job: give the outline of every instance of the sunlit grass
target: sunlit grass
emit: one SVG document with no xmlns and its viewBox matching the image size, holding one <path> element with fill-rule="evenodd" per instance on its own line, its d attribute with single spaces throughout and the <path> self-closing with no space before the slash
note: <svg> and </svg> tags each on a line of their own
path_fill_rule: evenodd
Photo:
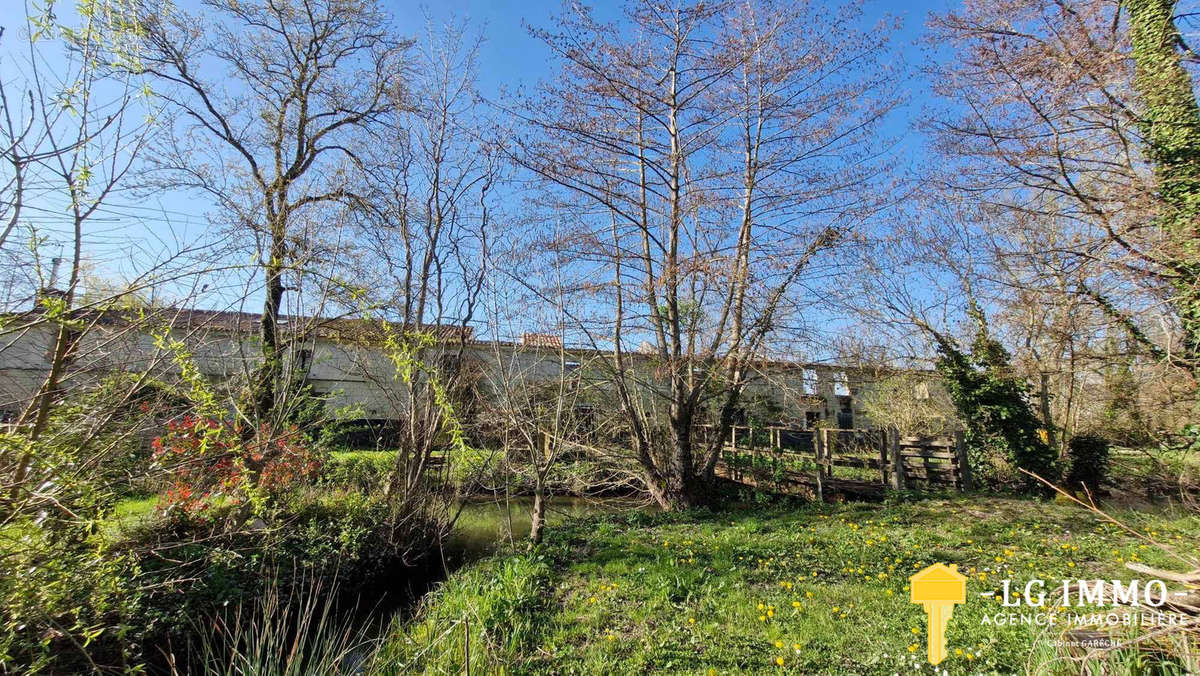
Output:
<svg viewBox="0 0 1200 676">
<path fill-rule="evenodd" d="M 983 617 L 1001 610 L 997 599 L 979 594 L 996 591 L 1001 580 L 1131 577 L 1123 565 L 1130 560 L 1170 566 L 1165 554 L 1075 508 L 1062 504 L 991 498 L 956 498 L 893 505 L 855 504 L 769 511 L 615 516 L 590 520 L 552 533 L 544 551 L 552 576 L 542 581 L 542 597 L 521 616 L 523 641 L 518 649 L 505 637 L 510 629 L 503 621 L 477 628 L 482 637 L 472 651 L 472 668 L 596 673 L 631 673 L 652 670 L 692 673 L 732 673 L 785 670 L 800 673 L 890 673 L 932 670 L 925 662 L 926 629 L 923 609 L 908 600 L 908 575 L 933 562 L 956 563 L 970 578 L 967 603 L 955 609 L 948 633 L 949 657 L 940 667 L 953 673 L 1021 672 L 1055 658 L 1041 627 L 983 625 Z M 465 573 L 469 588 L 453 577 L 414 629 L 396 632 L 392 643 L 407 642 L 407 667 L 450 673 L 462 669 L 462 645 L 444 649 L 441 636 L 471 602 L 513 587 L 512 580 L 490 586 L 496 560 Z M 1132 514 L 1122 515 L 1166 545 L 1195 551 L 1200 525 L 1194 517 Z M 1074 673 L 1077 665 L 1049 666 L 1049 672 Z"/>
<path fill-rule="evenodd" d="M 142 497 L 131 497 L 120 500 L 114 506 L 104 525 L 105 532 L 110 536 L 114 536 L 128 529 L 152 519 L 155 513 L 155 509 L 160 499 L 156 494 Z"/>
</svg>

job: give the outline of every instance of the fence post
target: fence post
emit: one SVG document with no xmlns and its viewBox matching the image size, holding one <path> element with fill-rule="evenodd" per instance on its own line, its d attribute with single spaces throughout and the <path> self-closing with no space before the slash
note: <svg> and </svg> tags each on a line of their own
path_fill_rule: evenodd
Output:
<svg viewBox="0 0 1200 676">
<path fill-rule="evenodd" d="M 888 465 L 888 430 L 885 428 L 879 430 L 880 436 L 878 445 L 881 477 L 881 484 L 886 487 L 889 486 Z"/>
<path fill-rule="evenodd" d="M 822 428 L 821 433 L 822 437 L 823 467 L 827 478 L 832 478 L 832 454 L 833 450 L 829 436 L 830 430 Z"/>
<path fill-rule="evenodd" d="M 955 430 L 954 435 L 958 468 L 958 475 L 961 491 L 969 491 L 973 488 L 964 434 L 962 430 Z"/>
<path fill-rule="evenodd" d="M 822 457 L 822 449 L 823 441 L 821 431 L 819 430 L 812 437 L 813 449 L 814 451 L 815 467 L 816 493 L 818 502 L 824 502 L 823 495 L 823 486 L 822 475 L 823 471 L 821 459 Z"/>
<path fill-rule="evenodd" d="M 905 487 L 905 470 L 900 451 L 899 441 L 900 433 L 898 429 L 885 430 L 885 434 L 892 469 L 891 488 L 902 491 Z"/>
</svg>

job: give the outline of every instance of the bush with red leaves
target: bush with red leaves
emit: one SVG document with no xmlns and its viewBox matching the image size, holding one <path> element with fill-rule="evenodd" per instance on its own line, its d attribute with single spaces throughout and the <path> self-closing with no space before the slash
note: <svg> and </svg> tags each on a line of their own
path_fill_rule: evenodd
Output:
<svg viewBox="0 0 1200 676">
<path fill-rule="evenodd" d="M 159 510 L 180 510 L 193 515 L 202 512 L 219 501 L 235 505 L 243 502 L 251 490 L 260 490 L 270 495 L 279 494 L 319 473 L 321 464 L 317 456 L 309 450 L 303 437 L 295 427 L 280 434 L 272 434 L 265 426 L 250 440 L 244 440 L 238 430 L 225 421 L 188 415 L 167 423 L 166 433 L 152 441 L 153 461 L 170 473 L 173 482 L 160 501 Z"/>
</svg>

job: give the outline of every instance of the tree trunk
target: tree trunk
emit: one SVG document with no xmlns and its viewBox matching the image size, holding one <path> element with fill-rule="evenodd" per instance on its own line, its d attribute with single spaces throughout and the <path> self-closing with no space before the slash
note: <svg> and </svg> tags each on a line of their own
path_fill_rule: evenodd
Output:
<svg viewBox="0 0 1200 676">
<path fill-rule="evenodd" d="M 266 278 L 264 306 L 260 321 L 260 335 L 262 362 L 256 375 L 251 397 L 254 413 L 253 424 L 256 429 L 269 420 L 278 399 L 278 386 L 282 376 L 283 368 L 278 326 L 284 291 L 283 281 L 285 248 L 283 228 L 275 228 L 273 232 L 269 259 L 265 265 Z M 246 434 L 252 434 L 256 431 L 251 429 Z"/>
<path fill-rule="evenodd" d="M 546 503 L 544 495 L 544 488 L 539 481 L 534 492 L 534 500 L 531 512 L 531 522 L 529 539 L 531 547 L 542 542 L 545 521 Z"/>
<path fill-rule="evenodd" d="M 691 430 L 693 415 L 686 402 L 681 405 L 675 405 L 671 417 L 671 451 L 670 470 L 667 477 L 665 496 L 668 504 L 663 505 L 664 509 L 672 510 L 685 509 L 695 506 L 701 502 L 701 487 L 696 479 Z"/>
<path fill-rule="evenodd" d="M 1176 3 L 1170 0 L 1125 0 L 1123 4 L 1129 15 L 1129 30 L 1135 67 L 1134 86 L 1145 108 L 1140 123 L 1150 159 L 1153 164 L 1163 209 L 1158 216 L 1160 226 L 1169 239 L 1171 248 L 1167 253 L 1168 265 L 1176 275 L 1173 284 L 1177 296 L 1172 301 L 1180 317 L 1183 356 L 1194 379 L 1200 381 L 1200 288 L 1196 285 L 1200 272 L 1200 112 L 1190 75 L 1184 67 L 1179 54 L 1180 34 L 1174 22 Z"/>
<path fill-rule="evenodd" d="M 75 343 L 78 338 L 77 334 L 69 328 L 64 318 L 58 329 L 52 354 L 49 372 L 32 405 L 33 419 L 29 436 L 33 440 L 37 440 L 46 429 L 54 402 L 59 397 L 61 381 Z"/>
</svg>

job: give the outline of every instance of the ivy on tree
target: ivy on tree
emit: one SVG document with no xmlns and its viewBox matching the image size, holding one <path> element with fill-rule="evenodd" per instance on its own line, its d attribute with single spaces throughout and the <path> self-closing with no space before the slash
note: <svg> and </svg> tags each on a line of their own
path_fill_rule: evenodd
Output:
<svg viewBox="0 0 1200 676">
<path fill-rule="evenodd" d="M 1010 354 L 999 342 L 990 336 L 981 314 L 977 310 L 972 313 L 976 318 L 978 327 L 969 351 L 962 350 L 949 339 L 941 336 L 937 337 L 939 357 L 936 366 L 959 416 L 965 423 L 965 436 L 971 462 L 982 475 L 995 474 L 992 459 L 1003 458 L 1017 468 L 1023 469 L 1049 481 L 1057 480 L 1059 473 L 1056 454 L 1038 433 L 1042 425 L 1030 404 L 1027 383 L 1012 372 Z M 1025 486 L 1029 489 L 1042 489 L 1042 485 L 1032 477 L 1023 474 Z"/>
</svg>

